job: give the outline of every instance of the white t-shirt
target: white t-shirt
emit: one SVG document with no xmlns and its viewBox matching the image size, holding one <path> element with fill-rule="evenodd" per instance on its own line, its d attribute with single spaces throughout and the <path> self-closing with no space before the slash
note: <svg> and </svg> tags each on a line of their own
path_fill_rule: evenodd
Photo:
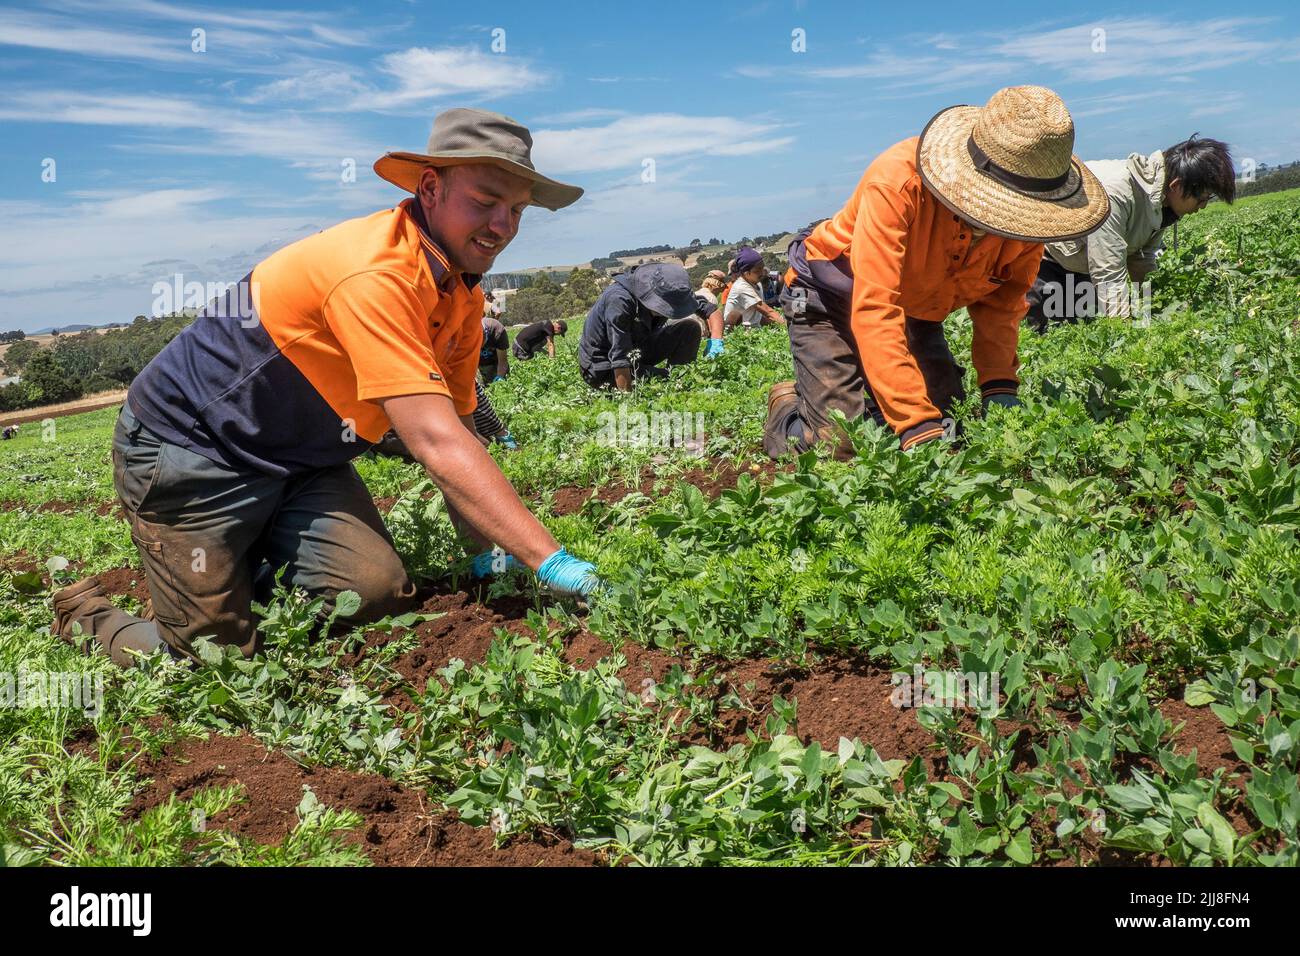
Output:
<svg viewBox="0 0 1300 956">
<path fill-rule="evenodd" d="M 716 307 L 718 304 L 717 294 L 711 290 L 704 288 L 700 288 L 694 293 L 704 299 Z"/>
<path fill-rule="evenodd" d="M 749 282 L 741 277 L 737 277 L 727 295 L 725 317 L 729 317 L 737 312 L 741 312 L 741 324 L 746 327 L 757 327 L 762 324 L 763 314 L 756 307 L 764 301 L 760 292 Z"/>
</svg>

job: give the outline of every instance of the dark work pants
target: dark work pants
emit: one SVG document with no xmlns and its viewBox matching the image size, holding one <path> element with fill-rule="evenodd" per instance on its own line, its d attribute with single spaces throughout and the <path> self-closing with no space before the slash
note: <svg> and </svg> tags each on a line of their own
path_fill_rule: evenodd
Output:
<svg viewBox="0 0 1300 956">
<path fill-rule="evenodd" d="M 640 346 L 640 357 L 633 365 L 633 378 L 638 379 L 667 376 L 667 367 L 689 364 L 697 360 L 702 334 L 701 323 L 694 316 L 682 319 L 669 321 L 653 330 L 647 340 Z M 584 379 L 592 387 L 612 386 L 615 382 L 613 369 L 594 370 L 579 368 Z M 665 368 L 659 368 L 660 363 L 664 363 Z"/>
<path fill-rule="evenodd" d="M 1052 323 L 1076 323 L 1094 319 L 1095 292 L 1089 275 L 1067 270 L 1048 255 L 1044 254 L 1037 277 L 1026 295 L 1029 307 L 1025 317 L 1026 324 L 1033 330 L 1041 334 L 1046 332 Z"/>
<path fill-rule="evenodd" d="M 869 415 L 881 428 L 886 426 L 864 371 L 851 328 L 847 306 L 827 306 L 815 292 L 802 297 L 797 309 L 788 289 L 781 299 L 787 320 L 795 375 L 796 401 L 773 409 L 765 427 L 764 450 L 775 459 L 791 451 L 804 452 L 820 441 L 830 442 L 838 458 L 852 456 L 851 443 L 829 418 L 832 410 L 840 410 L 850 421 Z M 953 405 L 965 398 L 963 379 L 965 369 L 957 364 L 944 336 L 942 322 L 905 318 L 907 344 L 922 374 L 929 400 L 947 416 Z"/>
<path fill-rule="evenodd" d="M 193 639 L 203 634 L 252 655 L 258 642 L 250 603 L 268 596 L 272 573 L 286 565 L 285 582 L 327 599 L 327 613 L 339 591 L 353 590 L 361 597 L 361 609 L 350 621 L 356 623 L 405 610 L 415 593 L 368 491 L 351 464 L 343 464 L 284 479 L 227 467 L 156 437 L 124 406 L 117 423 L 113 441 L 114 481 L 143 564 L 159 636 L 177 653 L 194 658 Z M 93 634 L 94 620 L 81 622 L 84 630 Z"/>
</svg>

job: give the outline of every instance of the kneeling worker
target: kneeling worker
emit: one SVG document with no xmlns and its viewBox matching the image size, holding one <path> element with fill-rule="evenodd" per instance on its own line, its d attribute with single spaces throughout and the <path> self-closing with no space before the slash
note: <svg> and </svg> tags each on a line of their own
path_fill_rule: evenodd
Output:
<svg viewBox="0 0 1300 956">
<path fill-rule="evenodd" d="M 945 340 L 942 322 L 953 310 L 967 306 L 973 325 L 972 357 L 985 404 L 1018 405 L 1018 331 L 1027 307 L 1025 295 L 1037 273 L 1044 242 L 1088 235 L 1107 218 L 1108 200 L 1096 177 L 1073 156 L 1074 126 L 1063 101 L 1043 87 L 1015 87 L 997 91 L 984 107 L 956 106 L 937 113 L 920 135 L 890 147 L 869 166 L 844 209 L 791 242 L 781 308 L 788 322 L 796 380 L 772 386 L 763 447 L 774 457 L 830 440 L 841 458 L 853 454 L 848 438 L 829 418 L 833 409 L 853 420 L 867 415 L 896 432 L 903 450 L 945 436 L 954 405 L 965 397 L 963 374 Z"/>
<path fill-rule="evenodd" d="M 697 358 L 703 328 L 696 315 L 709 324 L 717 308 L 694 293 L 686 270 L 677 263 L 648 263 L 616 276 L 593 305 L 585 322 L 578 349 L 578 362 L 583 379 L 593 387 L 613 386 L 622 391 L 631 391 L 634 379 L 667 376 L 666 366 L 690 364 Z M 632 352 L 640 351 L 634 363 Z"/>
<path fill-rule="evenodd" d="M 350 462 L 392 427 L 442 490 L 454 524 L 482 550 L 499 545 L 559 594 L 586 595 L 596 584 L 592 566 L 569 555 L 526 508 L 473 432 L 474 386 L 482 339 L 483 294 L 478 281 L 517 232 L 527 205 L 559 209 L 579 199 L 582 189 L 549 180 L 532 167 L 530 132 L 505 115 L 456 108 L 437 116 L 426 153 L 388 153 L 374 164 L 378 175 L 415 195 L 395 207 L 335 226 L 277 251 L 166 346 L 133 382 L 113 439 L 114 482 L 142 559 L 152 605 L 152 620 L 137 619 L 113 607 L 93 577 L 54 594 L 55 631 L 71 640 L 76 624 L 119 664 L 130 664 L 130 651 L 150 651 L 164 644 L 177 656 L 195 658 L 194 638 L 203 635 L 252 655 L 258 643 L 251 601 L 267 597 L 272 573 L 286 566 L 285 582 L 332 602 L 345 589 L 361 596 L 354 623 L 401 611 L 415 592 L 370 494 Z"/>
</svg>

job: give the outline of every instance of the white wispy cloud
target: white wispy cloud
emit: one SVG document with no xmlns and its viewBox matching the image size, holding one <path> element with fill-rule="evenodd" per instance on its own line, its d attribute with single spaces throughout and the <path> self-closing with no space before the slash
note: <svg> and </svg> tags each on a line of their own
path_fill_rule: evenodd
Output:
<svg viewBox="0 0 1300 956">
<path fill-rule="evenodd" d="M 1170 18 L 1138 17 L 1106 19 L 1048 31 L 1022 33 L 992 48 L 996 54 L 1062 70 L 1069 77 L 1096 81 L 1200 72 L 1219 68 L 1294 48 L 1294 41 L 1275 35 L 1266 39 L 1250 36 L 1247 31 L 1267 26 L 1267 20 L 1247 18 L 1225 18 L 1196 21 Z"/>
<path fill-rule="evenodd" d="M 669 113 L 623 116 L 605 125 L 563 129 L 542 129 L 534 131 L 534 161 L 541 170 L 551 169 L 561 172 L 591 172 L 641 168 L 644 158 L 659 160 L 686 155 L 738 156 L 778 150 L 793 142 L 793 137 L 776 135 L 780 128 L 777 124 L 748 121 L 724 116 L 687 116 Z"/>
<path fill-rule="evenodd" d="M 791 74 L 821 80 L 870 80 L 881 84 L 877 89 L 891 94 L 937 92 L 1023 77 L 1029 83 L 1051 78 L 1095 82 L 1134 78 L 1190 82 L 1190 75 L 1263 58 L 1288 59 L 1297 47 L 1297 38 L 1269 33 L 1269 20 L 1243 17 L 1196 20 L 1149 16 L 1111 18 L 1046 29 L 1031 27 L 1013 31 L 947 34 L 907 38 L 888 48 L 879 47 L 857 62 L 813 67 L 740 67 L 733 72 L 754 78 Z"/>
<path fill-rule="evenodd" d="M 11 10 L 0 10 L 0 45 L 17 46 L 96 57 L 170 63 L 193 62 L 193 55 L 188 42 L 143 35 L 137 32 L 81 24 L 71 19 Z"/>
<path fill-rule="evenodd" d="M 250 103 L 292 102 L 333 111 L 390 110 L 420 106 L 442 98 L 483 99 L 539 90 L 550 82 L 550 74 L 533 66 L 525 59 L 492 54 L 471 46 L 432 49 L 419 47 L 384 54 L 375 63 L 372 77 L 362 70 L 342 66 L 312 70 L 268 83 L 252 91 L 244 100 Z"/>
<path fill-rule="evenodd" d="M 159 152 L 184 152 L 267 157 L 338 174 L 342 158 L 354 158 L 361 167 L 383 151 L 380 146 L 362 140 L 346 126 L 336 121 L 284 112 L 256 115 L 183 98 L 139 95 L 95 94 L 69 90 L 17 91 L 0 103 L 0 120 L 46 123 L 53 122 L 123 127 L 169 132 L 167 139 L 124 147 Z"/>
</svg>

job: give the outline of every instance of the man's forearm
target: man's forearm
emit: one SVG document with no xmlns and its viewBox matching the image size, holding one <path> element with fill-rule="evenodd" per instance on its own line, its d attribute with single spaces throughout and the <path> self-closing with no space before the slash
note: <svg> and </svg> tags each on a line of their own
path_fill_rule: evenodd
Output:
<svg viewBox="0 0 1300 956">
<path fill-rule="evenodd" d="M 526 508 L 493 459 L 457 419 L 449 399 L 439 395 L 405 397 L 384 401 L 385 412 L 415 458 L 424 466 L 445 497 L 451 511 L 484 542 L 494 542 L 535 572 L 544 560 L 560 548 L 555 539 Z"/>
<path fill-rule="evenodd" d="M 616 387 L 623 392 L 631 391 L 632 387 L 632 374 L 630 368 L 616 368 L 614 371 L 614 378 Z"/>
<path fill-rule="evenodd" d="M 719 339 L 723 338 L 724 331 L 723 324 L 723 319 L 721 311 L 715 309 L 709 316 L 707 320 L 710 338 Z"/>
</svg>

